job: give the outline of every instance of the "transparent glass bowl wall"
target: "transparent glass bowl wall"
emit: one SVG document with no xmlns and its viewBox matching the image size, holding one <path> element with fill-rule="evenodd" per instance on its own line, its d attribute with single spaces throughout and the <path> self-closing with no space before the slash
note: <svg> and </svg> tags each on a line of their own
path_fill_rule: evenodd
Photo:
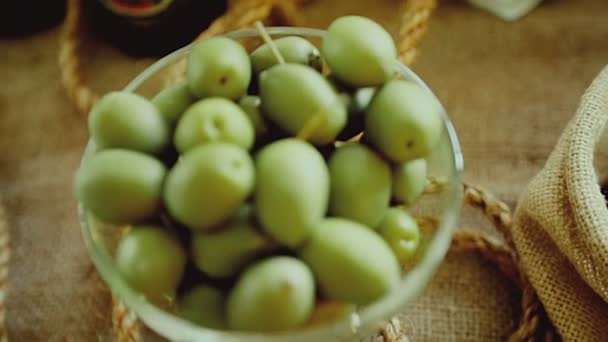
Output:
<svg viewBox="0 0 608 342">
<path fill-rule="evenodd" d="M 446 184 L 441 192 L 424 196 L 412 210 L 417 215 L 432 216 L 439 223 L 435 229 L 426 232 L 425 247 L 416 264 L 408 268 L 398 286 L 393 292 L 369 306 L 362 308 L 355 314 L 338 321 L 315 327 L 279 334 L 261 334 L 213 330 L 197 326 L 181 319 L 150 304 L 120 277 L 112 258 L 117 244 L 126 228 L 100 223 L 81 206 L 79 210 L 82 230 L 88 249 L 99 272 L 111 289 L 148 327 L 170 340 L 184 342 L 237 341 L 350 341 L 369 336 L 420 294 L 447 252 L 459 216 L 461 201 L 461 187 L 462 157 L 456 133 L 444 110 L 443 114 L 444 130 L 439 145 L 428 159 L 429 175 L 444 180 Z M 162 88 L 168 75 L 167 71 L 187 57 L 191 47 L 187 46 L 159 60 L 130 82 L 125 90 L 143 95 L 150 98 Z M 274 38 L 286 35 L 298 35 L 306 38 L 318 46 L 324 34 L 323 30 L 285 27 L 271 27 L 266 30 Z M 254 46 L 260 42 L 258 32 L 254 30 L 241 30 L 225 35 L 242 42 L 247 46 Z M 416 83 L 432 93 L 420 78 L 407 67 L 396 61 L 396 69 L 403 78 Z M 88 158 L 94 154 L 96 148 L 90 140 L 85 151 L 82 163 L 86 163 Z"/>
</svg>

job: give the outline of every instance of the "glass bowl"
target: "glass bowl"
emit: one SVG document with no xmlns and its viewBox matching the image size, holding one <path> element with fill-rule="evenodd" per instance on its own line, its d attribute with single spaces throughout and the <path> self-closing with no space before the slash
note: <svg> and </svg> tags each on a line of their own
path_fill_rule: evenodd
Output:
<svg viewBox="0 0 608 342">
<path fill-rule="evenodd" d="M 412 302 L 423 290 L 448 250 L 459 216 L 461 204 L 461 185 L 460 180 L 463 163 L 457 135 L 445 111 L 443 111 L 444 128 L 440 143 L 427 159 L 429 175 L 444 182 L 440 191 L 425 195 L 410 211 L 419 216 L 432 217 L 437 224 L 432 228 L 424 231 L 424 246 L 415 263 L 407 267 L 397 288 L 388 295 L 370 305 L 361 308 L 351 315 L 340 320 L 321 325 L 290 332 L 269 334 L 222 331 L 204 328 L 188 322 L 151 304 L 140 294 L 131 288 L 119 274 L 112 257 L 118 242 L 128 227 L 119 227 L 102 223 L 80 205 L 79 210 L 82 232 L 90 254 L 101 276 L 113 291 L 148 327 L 169 340 L 182 342 L 239 341 L 350 341 L 372 335 L 395 314 L 404 309 L 406 304 Z M 162 58 L 136 77 L 124 89 L 150 98 L 163 87 L 168 75 L 167 70 L 183 61 L 191 50 L 189 45 Z M 266 30 L 274 38 L 286 35 L 302 36 L 318 46 L 325 31 L 316 29 L 285 27 L 270 27 Z M 259 34 L 256 30 L 240 30 L 225 35 L 241 42 L 250 49 L 260 43 Z M 418 84 L 432 94 L 427 85 L 409 68 L 395 60 L 395 67 L 402 78 Z M 96 147 L 90 140 L 83 155 L 82 164 L 95 153 Z"/>
</svg>

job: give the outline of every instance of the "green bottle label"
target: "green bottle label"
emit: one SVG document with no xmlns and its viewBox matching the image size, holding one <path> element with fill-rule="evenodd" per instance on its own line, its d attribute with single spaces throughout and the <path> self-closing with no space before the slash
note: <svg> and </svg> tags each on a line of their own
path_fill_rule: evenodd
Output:
<svg viewBox="0 0 608 342">
<path fill-rule="evenodd" d="M 115 14 L 128 17 L 137 17 L 139 18 L 155 16 L 167 9 L 174 0 L 100 0 L 104 6 Z"/>
</svg>

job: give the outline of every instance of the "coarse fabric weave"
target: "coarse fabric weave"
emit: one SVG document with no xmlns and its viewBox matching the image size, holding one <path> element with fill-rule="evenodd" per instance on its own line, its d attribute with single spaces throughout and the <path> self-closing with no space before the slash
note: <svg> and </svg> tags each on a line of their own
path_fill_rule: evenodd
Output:
<svg viewBox="0 0 608 342">
<path fill-rule="evenodd" d="M 541 172 L 533 179 L 522 196 L 515 215 L 513 238 L 525 270 L 550 318 L 565 341 L 605 341 L 608 335 L 608 212 L 606 201 L 601 192 L 594 160 L 604 151 L 608 150 L 608 145 L 599 143 L 608 118 L 608 66 L 597 77 L 582 98 L 578 110 L 567 126 L 558 143 Z"/>
</svg>

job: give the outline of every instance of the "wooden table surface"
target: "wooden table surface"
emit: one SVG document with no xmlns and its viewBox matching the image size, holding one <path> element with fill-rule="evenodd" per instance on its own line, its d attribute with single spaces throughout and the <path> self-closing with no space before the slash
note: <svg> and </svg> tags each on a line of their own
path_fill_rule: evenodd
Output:
<svg viewBox="0 0 608 342">
<path fill-rule="evenodd" d="M 465 158 L 465 180 L 484 186 L 512 205 L 533 175 L 540 169 L 578 103 L 580 96 L 593 78 L 608 61 L 608 0 L 548 0 L 530 15 L 515 23 L 506 23 L 461 1 L 443 1 L 433 17 L 431 26 L 413 68 L 436 92 L 445 105 L 458 131 Z M 9 336 L 21 341 L 71 340 L 78 341 L 106 337 L 109 325 L 107 318 L 109 296 L 100 295 L 100 286 L 80 237 L 72 191 L 72 178 L 87 138 L 85 117 L 75 111 L 66 99 L 59 81 L 57 62 L 59 32 L 57 28 L 25 39 L 0 41 L 0 198 L 7 205 L 13 254 L 10 265 L 7 303 Z M 87 45 L 86 75 L 96 89 L 102 92 L 122 87 L 131 78 L 151 63 L 151 59 L 136 60 L 125 56 L 102 42 L 90 39 Z M 377 19 L 394 31 L 398 26 L 397 2 L 392 0 L 338 1 L 316 1 L 302 12 L 307 26 L 324 27 L 336 16 L 344 14 L 362 14 Z"/>
</svg>

